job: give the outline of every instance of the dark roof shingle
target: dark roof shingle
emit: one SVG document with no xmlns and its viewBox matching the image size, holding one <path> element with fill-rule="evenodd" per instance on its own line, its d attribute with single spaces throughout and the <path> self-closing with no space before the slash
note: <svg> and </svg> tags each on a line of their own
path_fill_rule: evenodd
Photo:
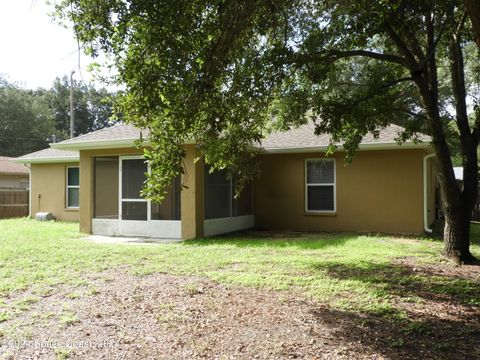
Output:
<svg viewBox="0 0 480 360">
<path fill-rule="evenodd" d="M 118 124 L 111 127 L 103 129 L 60 142 L 52 145 L 54 147 L 60 149 L 85 149 L 94 148 L 99 145 L 106 148 L 112 148 L 122 146 L 133 146 L 134 141 L 148 136 L 148 130 L 141 130 L 132 125 Z M 330 143 L 331 136 L 325 134 L 317 135 L 314 134 L 315 126 L 313 122 L 287 131 L 273 133 L 267 136 L 261 143 L 262 148 L 266 151 L 276 149 L 278 150 L 318 148 L 326 148 Z M 367 134 L 361 142 L 363 146 L 369 144 L 398 146 L 396 140 L 399 135 L 404 129 L 399 126 L 392 124 L 383 129 L 380 129 L 378 137 L 375 138 L 372 134 Z M 424 142 L 424 148 L 430 141 L 430 137 L 423 134 L 418 134 L 418 139 Z M 407 144 L 412 144 L 412 141 L 407 141 Z"/>
<path fill-rule="evenodd" d="M 315 135 L 315 126 L 313 123 L 309 123 L 296 128 L 285 131 L 272 133 L 263 140 L 261 146 L 266 150 L 279 149 L 312 148 L 321 148 L 329 146 L 331 138 L 331 136 L 327 134 Z M 385 128 L 380 130 L 377 139 L 370 133 L 365 136 L 360 144 L 396 144 L 396 139 L 403 130 L 405 129 L 396 125 L 391 124 Z M 423 134 L 418 134 L 418 139 L 424 142 L 430 142 L 430 137 Z"/>
<path fill-rule="evenodd" d="M 140 130 L 133 125 L 125 124 L 117 124 L 110 127 L 105 128 L 92 132 L 59 142 L 57 145 L 65 145 L 89 142 L 106 141 L 110 140 L 114 141 L 123 140 L 134 140 L 139 139 L 142 132 L 142 136 L 148 136 L 148 130 Z"/>
</svg>

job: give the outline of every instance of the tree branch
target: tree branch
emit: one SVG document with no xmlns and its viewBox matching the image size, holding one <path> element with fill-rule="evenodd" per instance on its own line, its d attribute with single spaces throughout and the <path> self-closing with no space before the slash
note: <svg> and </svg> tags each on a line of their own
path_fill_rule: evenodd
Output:
<svg viewBox="0 0 480 360">
<path fill-rule="evenodd" d="M 385 30 L 387 34 L 392 40 L 403 55 L 406 62 L 406 66 L 411 70 L 415 69 L 418 67 L 418 63 L 414 56 L 412 52 L 399 36 L 388 23 L 385 26 Z"/>
<path fill-rule="evenodd" d="M 358 49 L 360 50 L 347 50 L 343 51 L 335 50 L 327 50 L 323 52 L 310 54 L 294 54 L 294 62 L 306 63 L 313 62 L 324 62 L 329 60 L 334 61 L 344 58 L 355 57 L 366 57 L 371 58 L 382 61 L 399 64 L 403 66 L 407 66 L 406 60 L 402 57 L 397 55 L 391 54 L 380 53 L 372 51 Z"/>
<path fill-rule="evenodd" d="M 380 92 L 389 88 L 399 83 L 407 81 L 411 81 L 414 80 L 410 77 L 403 77 L 405 78 L 400 78 L 383 84 L 376 89 L 373 89 L 376 91 L 371 91 L 365 96 L 359 98 L 349 103 L 350 106 L 354 106 L 357 105 L 362 102 L 373 98 L 377 96 Z"/>
<path fill-rule="evenodd" d="M 456 121 L 462 138 L 467 139 L 471 136 L 468 120 L 466 100 L 465 80 L 464 69 L 464 61 L 460 42 L 460 38 L 454 35 L 449 43 L 450 70 L 451 74 L 453 95 L 455 100 L 456 116 Z"/>
<path fill-rule="evenodd" d="M 396 107 L 392 108 L 392 111 L 396 111 L 405 113 L 414 117 L 425 119 L 427 118 L 427 116 L 423 114 L 417 113 L 406 109 L 398 108 L 394 108 Z"/>
</svg>

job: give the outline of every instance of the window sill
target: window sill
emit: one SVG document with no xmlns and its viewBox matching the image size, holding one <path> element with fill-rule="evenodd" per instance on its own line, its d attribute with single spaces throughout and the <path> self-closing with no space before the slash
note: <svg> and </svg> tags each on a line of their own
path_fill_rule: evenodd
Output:
<svg viewBox="0 0 480 360">
<path fill-rule="evenodd" d="M 64 211 L 69 212 L 78 212 L 79 210 L 79 208 L 65 208 Z"/>
<path fill-rule="evenodd" d="M 325 212 L 307 211 L 303 213 L 305 214 L 303 215 L 308 216 L 321 216 L 332 217 L 336 217 L 337 215 L 337 213 L 335 212 Z"/>
</svg>

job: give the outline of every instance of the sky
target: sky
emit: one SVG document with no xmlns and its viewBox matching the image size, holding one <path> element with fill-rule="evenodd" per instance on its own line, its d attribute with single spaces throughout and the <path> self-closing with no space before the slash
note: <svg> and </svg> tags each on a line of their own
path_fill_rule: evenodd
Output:
<svg viewBox="0 0 480 360">
<path fill-rule="evenodd" d="M 78 80 L 91 81 L 92 79 L 86 68 L 93 60 L 82 54 L 80 58 L 80 69 L 79 65 L 78 48 L 72 29 L 67 29 L 55 23 L 48 14 L 52 11 L 51 5 L 46 5 L 46 0 L 0 0 L 0 74 L 9 81 L 18 83 L 22 87 L 34 89 L 38 87 L 50 88 L 55 78 L 69 75 L 71 71 L 75 70 L 74 77 Z"/>
</svg>

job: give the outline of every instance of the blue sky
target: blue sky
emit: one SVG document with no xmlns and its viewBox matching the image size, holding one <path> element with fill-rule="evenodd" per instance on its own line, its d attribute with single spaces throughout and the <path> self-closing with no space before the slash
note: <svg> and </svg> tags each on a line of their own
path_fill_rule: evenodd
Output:
<svg viewBox="0 0 480 360">
<path fill-rule="evenodd" d="M 48 89 L 56 77 L 70 74 L 72 70 L 76 70 L 75 77 L 81 79 L 79 68 L 78 51 L 77 43 L 74 37 L 73 30 L 64 28 L 54 23 L 48 14 L 52 11 L 52 7 L 47 5 L 45 0 L 0 0 L 0 73 L 10 81 L 19 83 L 22 87 L 31 88 L 43 87 Z M 80 56 L 81 74 L 86 82 L 91 81 L 91 77 L 85 69 L 92 60 L 84 55 Z"/>
</svg>

